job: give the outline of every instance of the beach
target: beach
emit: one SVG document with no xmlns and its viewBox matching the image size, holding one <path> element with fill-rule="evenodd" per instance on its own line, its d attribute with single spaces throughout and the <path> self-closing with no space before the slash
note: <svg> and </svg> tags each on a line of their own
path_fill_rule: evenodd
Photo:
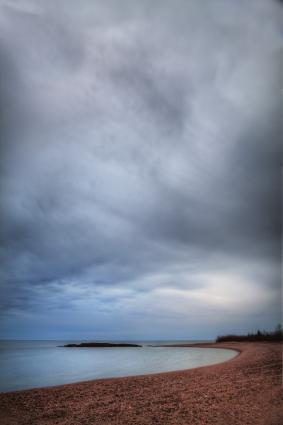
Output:
<svg viewBox="0 0 283 425">
<path fill-rule="evenodd" d="M 283 421 L 282 372 L 282 345 L 278 343 L 232 343 L 196 344 L 200 347 L 230 348 L 238 351 L 239 355 L 224 363 L 187 370 L 131 377 L 104 379 L 51 387 L 0 394 L 0 417 L 2 425 L 35 424 L 73 424 L 97 424 L 101 425 L 120 424 L 132 424 L 217 425 L 281 425 Z"/>
</svg>

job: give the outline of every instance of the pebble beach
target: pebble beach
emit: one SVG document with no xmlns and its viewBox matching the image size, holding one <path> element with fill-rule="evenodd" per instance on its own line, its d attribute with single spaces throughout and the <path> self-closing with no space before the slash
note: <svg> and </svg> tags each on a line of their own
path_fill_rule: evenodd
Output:
<svg viewBox="0 0 283 425">
<path fill-rule="evenodd" d="M 110 424 L 177 425 L 283 425 L 282 358 L 282 345 L 278 343 L 232 343 L 199 344 L 200 347 L 230 348 L 236 350 L 239 354 L 231 360 L 220 364 L 181 371 L 129 377 L 88 381 L 54 387 L 4 393 L 0 393 L 0 416 L 2 425 L 40 424 L 85 425 L 89 424 L 106 425 Z"/>
</svg>

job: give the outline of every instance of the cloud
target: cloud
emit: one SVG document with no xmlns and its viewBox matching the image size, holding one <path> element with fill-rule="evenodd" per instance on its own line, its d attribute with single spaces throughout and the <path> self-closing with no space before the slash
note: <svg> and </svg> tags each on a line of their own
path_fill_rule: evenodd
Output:
<svg viewBox="0 0 283 425">
<path fill-rule="evenodd" d="M 128 333 L 122 329 L 130 319 L 140 334 L 150 335 L 150 317 L 157 321 L 156 336 L 167 326 L 171 334 L 186 335 L 188 325 L 197 323 L 202 334 L 209 320 L 215 324 L 208 331 L 212 336 L 225 327 L 221 320 L 239 327 L 272 326 L 281 317 L 278 296 L 280 289 L 280 86 L 281 6 L 275 2 L 256 1 L 200 3 L 179 1 L 177 6 L 157 2 L 154 7 L 145 0 L 135 7 L 128 1 L 118 8 L 114 2 L 107 6 L 100 1 L 88 2 L 78 8 L 76 2 L 26 2 L 1 1 L 1 65 L 0 90 L 3 119 L 1 143 L 1 263 L 3 335 L 36 333 L 26 315 L 45 322 L 49 310 L 59 322 L 63 316 L 69 325 L 59 327 L 58 336 L 88 329 L 86 311 L 100 321 L 101 331 L 116 336 Z M 26 331 L 18 327 L 16 318 L 26 317 Z M 79 328 L 71 318 L 75 310 Z M 55 331 L 51 323 L 47 330 L 48 335 Z M 240 303 L 245 289 L 245 303 Z M 181 317 L 185 326 L 177 324 Z"/>
</svg>

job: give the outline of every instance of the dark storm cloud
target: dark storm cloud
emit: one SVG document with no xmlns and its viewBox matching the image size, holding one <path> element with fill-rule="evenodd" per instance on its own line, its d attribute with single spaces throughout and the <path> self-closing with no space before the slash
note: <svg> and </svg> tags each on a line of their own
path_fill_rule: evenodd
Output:
<svg viewBox="0 0 283 425">
<path fill-rule="evenodd" d="M 214 3 L 178 2 L 179 8 L 170 3 L 153 5 L 146 1 L 133 8 L 132 2 L 124 2 L 121 8 L 86 1 L 79 6 L 74 3 L 1 1 L 1 64 L 0 87 L 3 125 L 1 131 L 1 257 L 2 307 L 5 334 L 15 333 L 15 317 L 25 317 L 28 328 L 31 318 L 42 320 L 53 310 L 54 317 L 69 319 L 69 326 L 80 330 L 91 319 L 101 322 L 101 329 L 123 326 L 131 316 L 137 329 L 148 316 L 157 321 L 159 330 L 167 325 L 173 333 L 179 319 L 186 324 L 214 322 L 218 332 L 222 317 L 228 317 L 244 329 L 239 312 L 248 326 L 271 325 L 278 317 L 280 306 L 278 302 L 280 259 L 280 60 L 278 50 L 283 43 L 280 29 L 281 7 L 274 2 L 256 1 L 239 3 L 219 1 Z M 76 327 L 70 316 L 82 325 Z"/>
</svg>

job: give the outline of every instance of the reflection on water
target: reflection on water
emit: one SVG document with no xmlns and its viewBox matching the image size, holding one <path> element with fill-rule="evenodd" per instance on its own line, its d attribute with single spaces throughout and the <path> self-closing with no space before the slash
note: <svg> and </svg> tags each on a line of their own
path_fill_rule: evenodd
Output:
<svg viewBox="0 0 283 425">
<path fill-rule="evenodd" d="M 144 346 L 140 348 L 71 348 L 57 347 L 75 341 L 0 341 L 0 391 L 6 391 L 45 386 L 49 386 L 85 380 L 112 377 L 143 374 L 190 368 L 222 362 L 236 356 L 236 351 L 222 349 L 178 348 L 147 347 L 147 344 L 159 344 L 163 341 L 140 342 Z M 173 343 L 167 341 L 162 343 Z"/>
</svg>

